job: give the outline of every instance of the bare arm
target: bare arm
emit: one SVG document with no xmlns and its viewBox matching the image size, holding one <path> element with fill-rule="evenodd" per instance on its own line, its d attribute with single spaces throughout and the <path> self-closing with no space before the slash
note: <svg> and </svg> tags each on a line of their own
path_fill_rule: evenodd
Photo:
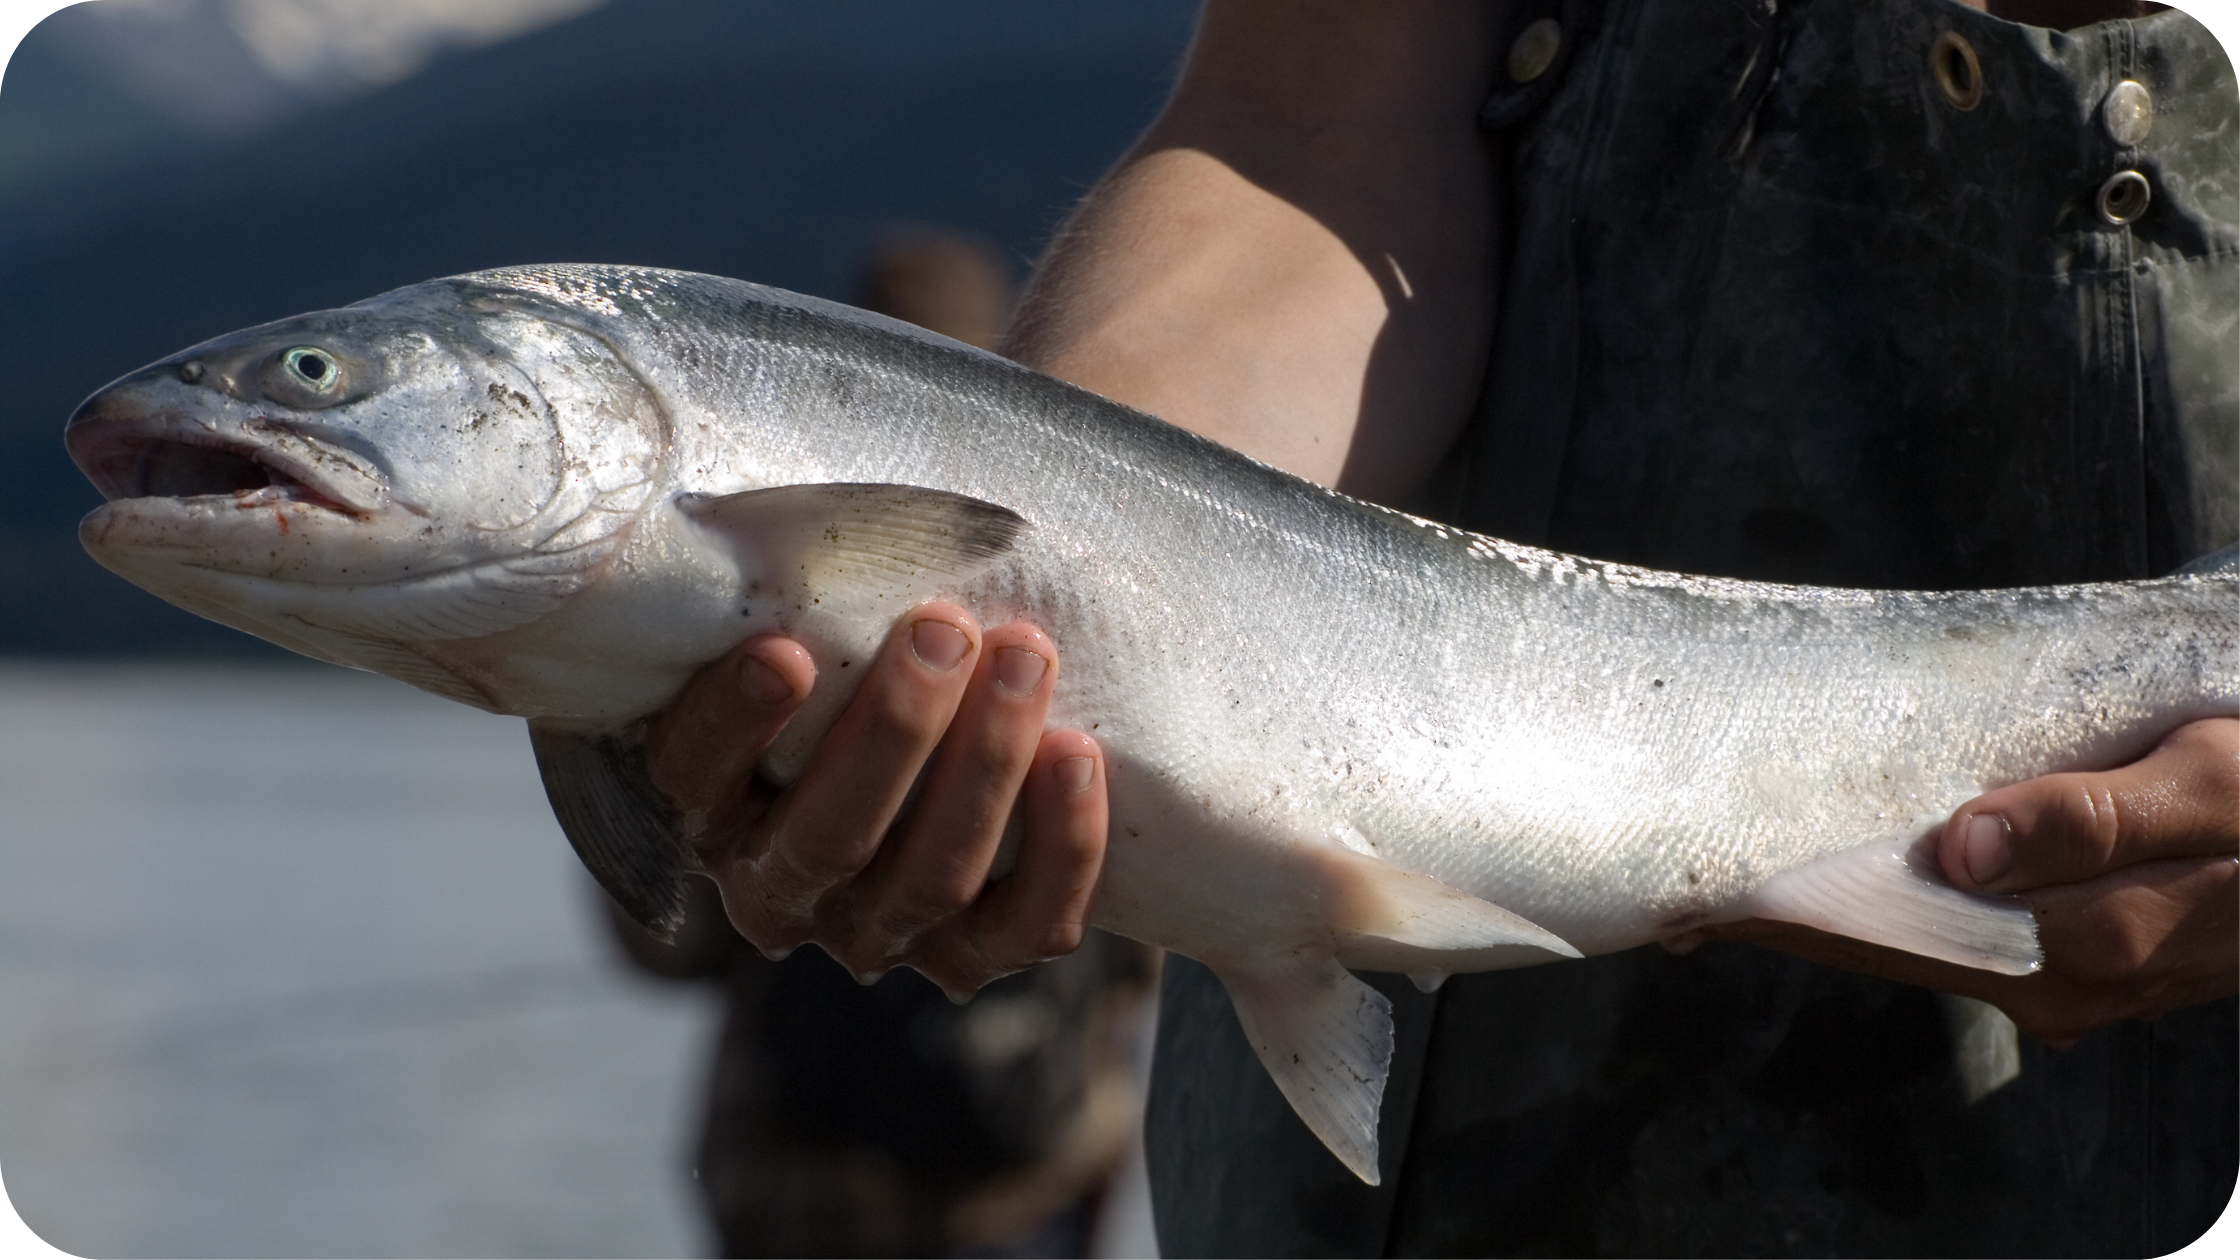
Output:
<svg viewBox="0 0 2240 1260">
<path fill-rule="evenodd" d="M 1492 171 L 1474 123 L 1485 82 L 1487 11 L 1464 0 L 1412 0 L 1374 7 L 1343 1 L 1216 0 L 1210 4 L 1177 92 L 1156 125 L 1081 207 L 1044 262 L 1007 353 L 1292 470 L 1372 497 L 1401 498 L 1429 471 L 1466 419 L 1478 386 L 1491 325 Z M 1042 712 L 1059 669 L 1053 644 L 1028 625 L 981 630 L 961 608 L 930 604 L 904 620 L 948 625 L 968 648 L 960 664 L 929 662 L 902 626 L 798 783 L 777 798 L 755 789 L 750 768 L 810 688 L 815 669 L 797 644 L 766 636 L 707 668 L 651 731 L 655 781 L 709 819 L 700 852 L 739 931 L 768 950 L 814 940 L 862 975 L 907 963 L 959 994 L 1079 941 L 1104 851 L 1103 775 L 1097 745 L 1081 732 L 1042 732 Z M 991 885 L 986 878 L 1004 817 L 1022 799 L 1027 824 L 1015 872 Z M 992 664 L 1008 649 L 1042 656 L 1049 670 L 1024 692 L 1007 692 Z M 930 767 L 916 815 L 897 824 L 898 803 L 921 767 Z"/>
<path fill-rule="evenodd" d="M 1490 343 L 1495 295 L 1495 168 L 1475 115 L 1491 83 L 1493 6 L 1433 0 L 1367 5 L 1348 0 L 1211 0 L 1171 102 L 1149 131 L 1080 207 L 1047 254 L 1002 348 L 1008 355 L 1321 483 L 1387 502 L 1405 498 L 1429 472 L 1470 416 Z"/>
</svg>

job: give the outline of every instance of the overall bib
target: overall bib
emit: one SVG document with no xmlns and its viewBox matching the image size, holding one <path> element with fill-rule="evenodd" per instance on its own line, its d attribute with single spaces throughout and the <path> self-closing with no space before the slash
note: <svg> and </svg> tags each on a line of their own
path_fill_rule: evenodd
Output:
<svg viewBox="0 0 2240 1260">
<path fill-rule="evenodd" d="M 2227 56 L 2200 26 L 2177 11 L 2058 33 L 2009 23 L 1943 0 L 1553 0 L 1518 17 L 1502 83 L 1482 113 L 1510 171 L 1502 310 L 1480 414 L 1430 493 L 1430 512 L 1472 529 L 1605 559 L 1700 573 L 1856 587 L 1973 588 L 2147 577 L 2234 542 L 2240 493 L 2240 100 Z M 1148 1125 L 1158 1235 L 1165 1255 L 2159 1254 L 2190 1241 L 2218 1217 L 2240 1168 L 2240 1061 L 2233 999 L 2109 1028 L 2059 1052 L 2022 1035 L 1990 1006 L 1820 967 L 1755 947 L 1708 944 L 1684 958 L 1656 949 L 1456 979 L 1428 997 L 1397 976 L 1366 977 L 1395 1001 L 1396 1055 L 1382 1113 L 1383 1186 L 1361 1185 L 1304 1129 L 1256 1062 L 1217 980 L 1193 962 L 1169 959 Z"/>
</svg>

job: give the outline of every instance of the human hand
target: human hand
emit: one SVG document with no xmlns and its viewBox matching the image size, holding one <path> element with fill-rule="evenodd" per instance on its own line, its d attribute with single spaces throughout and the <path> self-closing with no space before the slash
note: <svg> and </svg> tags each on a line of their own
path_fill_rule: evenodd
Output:
<svg viewBox="0 0 2240 1260">
<path fill-rule="evenodd" d="M 1099 746 L 1083 732 L 1042 730 L 1058 669 L 1057 651 L 1040 629 L 1018 622 L 985 633 L 962 607 L 935 601 L 898 620 L 854 695 L 793 785 L 777 793 L 755 780 L 754 766 L 810 693 L 818 671 L 806 648 L 780 635 L 758 636 L 704 668 L 647 730 L 652 779 L 685 813 L 699 859 L 722 892 L 727 915 L 740 933 L 767 953 L 782 954 L 805 942 L 816 943 L 867 983 L 896 964 L 915 967 L 959 1000 L 999 976 L 1074 949 L 1082 939 L 1103 856 L 1106 825 L 1105 778 Z M 1013 869 L 992 883 L 987 879 L 1015 802 L 1023 804 L 1023 830 Z M 930 762 L 912 810 L 902 818 L 905 799 Z"/>
<path fill-rule="evenodd" d="M 1957 809 L 1940 836 L 1937 855 L 1948 880 L 1965 891 L 2020 895 L 2035 913 L 2046 965 L 2035 975 L 2009 976 L 1944 963 L 1791 924 L 1754 919 L 1702 930 L 1707 939 L 1755 942 L 1829 965 L 1978 998 L 2000 1007 L 2023 1029 L 2059 1045 L 2118 1020 L 2150 1017 L 2240 991 L 2240 743 L 2240 720 L 2215 717 L 2179 727 L 2142 760 L 2108 772 L 2049 775 L 1987 793 Z"/>
</svg>

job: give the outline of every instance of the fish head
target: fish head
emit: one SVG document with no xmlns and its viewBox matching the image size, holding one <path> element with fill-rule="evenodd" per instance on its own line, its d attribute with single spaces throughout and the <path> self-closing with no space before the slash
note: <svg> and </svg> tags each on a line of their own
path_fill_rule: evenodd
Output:
<svg viewBox="0 0 2240 1260">
<path fill-rule="evenodd" d="M 388 671 L 396 649 L 486 636 L 541 617 L 594 577 L 657 488 L 667 423 L 654 393 L 594 334 L 513 306 L 479 303 L 457 282 L 435 281 L 345 308 L 301 316 L 213 339 L 121 378 L 82 403 L 65 431 L 70 455 L 107 500 L 81 522 L 81 541 L 100 563 L 176 604 L 319 658 Z"/>
</svg>

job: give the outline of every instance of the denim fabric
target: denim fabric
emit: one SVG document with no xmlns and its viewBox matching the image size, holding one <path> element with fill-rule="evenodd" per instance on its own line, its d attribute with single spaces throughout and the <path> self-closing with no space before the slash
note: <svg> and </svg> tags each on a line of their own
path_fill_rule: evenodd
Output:
<svg viewBox="0 0 2240 1260">
<path fill-rule="evenodd" d="M 2149 576 L 2234 541 L 2240 499 L 2240 100 L 2228 58 L 2200 26 L 2176 11 L 2062 33 L 2013 25 L 1945 0 L 1549 0 L 1518 18 L 1556 17 L 1567 45 L 1546 78 L 1499 92 L 1485 110 L 1509 156 L 1511 257 L 1482 412 L 1449 465 L 1457 474 L 1442 514 L 1479 531 L 1666 569 L 1866 587 L 1963 588 Z M 1371 976 L 1396 1002 L 1397 1048 L 1383 1125 L 1385 1185 L 1366 1188 L 1321 1149 L 1260 1070 L 1212 973 L 1183 959 L 1169 962 L 1149 1121 L 1155 1206 L 1165 1255 L 2160 1254 L 2196 1237 L 2224 1208 L 2240 1165 L 2240 1003 L 2225 1001 L 2101 1031 L 2064 1052 L 2021 1038 L 2018 1074 L 1977 1098 L 1960 1067 L 1964 1008 L 1930 994 L 1745 947 L 1709 945 L 1684 958 L 1655 949 L 1452 981 L 1434 998 Z M 1943 33 L 1966 39 L 1980 66 L 1981 101 L 1959 109 L 1931 69 Z M 2146 87 L 2154 109 L 2144 138 L 2107 126 L 2104 101 L 2126 78 Z M 2152 197 L 2131 223 L 2107 223 L 2096 205 L 2104 181 L 2135 169 Z"/>
</svg>

